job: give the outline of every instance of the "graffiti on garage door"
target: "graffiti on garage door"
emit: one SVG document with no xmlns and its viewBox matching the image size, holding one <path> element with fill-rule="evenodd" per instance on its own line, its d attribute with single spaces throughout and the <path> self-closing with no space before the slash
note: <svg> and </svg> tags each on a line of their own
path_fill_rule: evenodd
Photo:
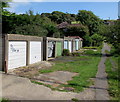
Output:
<svg viewBox="0 0 120 102">
<path fill-rule="evenodd" d="M 48 41 L 48 57 L 54 57 L 55 51 L 55 42 L 53 41 Z"/>
</svg>

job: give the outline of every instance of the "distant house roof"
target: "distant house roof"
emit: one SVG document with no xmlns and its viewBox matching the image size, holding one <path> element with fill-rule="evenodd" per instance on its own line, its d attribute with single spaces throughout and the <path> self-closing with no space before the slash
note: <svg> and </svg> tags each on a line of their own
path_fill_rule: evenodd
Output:
<svg viewBox="0 0 120 102">
<path fill-rule="evenodd" d="M 81 37 L 77 36 L 69 36 L 67 37 L 78 39 L 83 40 Z"/>
<path fill-rule="evenodd" d="M 114 25 L 115 23 L 115 21 L 108 20 L 104 20 L 104 24 L 109 25 Z"/>
<path fill-rule="evenodd" d="M 60 29 L 61 28 L 66 28 L 69 24 L 67 22 L 63 22 L 59 24 L 56 26 Z"/>
<path fill-rule="evenodd" d="M 76 26 L 74 27 L 81 26 L 81 24 L 70 24 L 66 22 L 63 22 L 57 25 L 57 26 L 59 29 L 68 27 L 69 26 L 73 27 Z"/>
<path fill-rule="evenodd" d="M 80 26 L 82 25 L 80 24 L 70 24 L 69 26 L 75 27 Z"/>
</svg>

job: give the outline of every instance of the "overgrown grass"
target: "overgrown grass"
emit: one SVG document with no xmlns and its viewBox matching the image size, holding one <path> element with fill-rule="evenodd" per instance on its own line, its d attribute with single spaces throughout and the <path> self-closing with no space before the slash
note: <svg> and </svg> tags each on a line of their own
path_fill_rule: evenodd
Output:
<svg viewBox="0 0 120 102">
<path fill-rule="evenodd" d="M 75 98 L 70 99 L 74 102 L 79 102 L 79 100 Z"/>
<path fill-rule="evenodd" d="M 51 85 L 44 84 L 40 82 L 34 81 L 36 80 L 31 80 L 31 82 L 36 84 L 43 85 L 47 87 L 52 88 Z"/>
<path fill-rule="evenodd" d="M 1 100 L 0 98 L 0 102 L 12 102 L 10 100 L 6 98 L 2 98 Z"/>
<path fill-rule="evenodd" d="M 93 46 L 89 47 L 82 47 L 85 49 L 98 49 L 98 47 L 94 47 Z"/>
<path fill-rule="evenodd" d="M 31 80 L 31 82 L 39 85 L 43 85 L 52 89 L 53 90 L 64 91 L 68 92 L 68 90 L 60 90 L 57 86 L 56 88 L 51 86 L 51 85 L 46 84 L 39 82 L 35 80 Z M 60 87 L 63 85 L 59 86 Z"/>
<path fill-rule="evenodd" d="M 79 75 L 72 78 L 74 79 L 70 81 L 68 81 L 68 85 L 62 85 L 65 87 L 72 87 L 76 90 L 73 91 L 78 92 L 79 92 L 83 90 L 86 86 L 87 87 L 92 84 L 92 80 L 91 82 L 90 78 L 94 78 L 96 75 L 98 64 L 100 60 L 100 57 L 96 56 L 98 57 L 94 56 L 75 56 L 71 59 L 76 61 L 72 61 L 64 62 L 58 61 L 54 62 L 57 63 L 50 69 L 44 69 L 40 70 L 40 73 L 45 73 L 57 71 L 66 71 L 79 73 Z M 66 59 L 68 58 L 66 57 L 65 57 Z"/>
<path fill-rule="evenodd" d="M 112 45 L 111 48 L 110 55 L 112 56 L 119 57 L 120 56 L 117 51 Z"/>
<path fill-rule="evenodd" d="M 92 50 L 93 49 L 85 50 L 83 54 L 90 56 L 97 56 L 101 57 L 102 56 L 101 52 L 101 48 L 97 48 L 96 51 Z"/>
<path fill-rule="evenodd" d="M 106 64 L 106 71 L 108 75 L 107 77 L 108 77 L 109 91 L 110 97 L 111 95 L 111 100 L 119 100 L 120 95 L 119 91 L 120 89 L 119 82 L 120 84 L 119 73 L 118 67 L 117 65 L 115 70 L 112 70 L 112 66 L 113 67 L 110 61 L 110 58 L 108 58 L 105 64 Z M 112 57 L 112 60 L 116 62 L 116 66 L 118 63 L 118 57 Z"/>
</svg>

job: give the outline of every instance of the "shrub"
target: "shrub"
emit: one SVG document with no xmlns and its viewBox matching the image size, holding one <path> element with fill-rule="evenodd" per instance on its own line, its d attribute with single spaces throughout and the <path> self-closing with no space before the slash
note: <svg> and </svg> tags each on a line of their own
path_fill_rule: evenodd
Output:
<svg viewBox="0 0 120 102">
<path fill-rule="evenodd" d="M 90 55 L 94 54 L 94 51 L 92 50 L 87 50 L 86 49 L 85 54 Z"/>
<path fill-rule="evenodd" d="M 63 56 L 70 56 L 70 53 L 68 49 L 63 49 L 62 57 Z"/>
<path fill-rule="evenodd" d="M 80 56 L 80 53 L 74 52 L 73 51 L 72 56 Z"/>
<path fill-rule="evenodd" d="M 95 47 L 92 46 L 88 47 L 84 47 L 84 49 L 97 49 L 99 47 Z"/>
<path fill-rule="evenodd" d="M 97 50 L 98 51 L 89 50 L 84 51 L 84 54 L 87 55 L 97 56 L 101 56 L 101 54 L 102 56 L 101 51 Z"/>
</svg>

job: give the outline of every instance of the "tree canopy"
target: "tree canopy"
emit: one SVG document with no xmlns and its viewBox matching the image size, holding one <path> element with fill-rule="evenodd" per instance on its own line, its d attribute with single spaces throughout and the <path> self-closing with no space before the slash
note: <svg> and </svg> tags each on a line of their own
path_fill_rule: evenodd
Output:
<svg viewBox="0 0 120 102">
<path fill-rule="evenodd" d="M 111 26 L 105 25 L 103 20 L 102 20 L 93 13 L 94 12 L 84 10 L 80 10 L 79 9 L 78 14 L 74 14 L 66 13 L 58 11 L 54 11 L 51 13 L 44 13 L 40 14 L 38 13 L 34 14 L 34 12 L 30 10 L 24 14 L 20 14 L 12 13 L 6 10 L 5 7 L 9 7 L 8 2 L 3 2 L 2 5 L 3 11 L 2 16 L 3 20 L 2 18 L 3 33 L 23 34 L 26 35 L 44 36 L 53 37 L 74 36 L 79 36 L 83 38 L 84 42 L 84 46 L 99 46 L 103 40 L 104 39 L 106 39 L 116 47 L 118 47 L 117 44 L 118 42 L 119 44 L 119 36 L 118 32 L 119 26 L 119 22 L 116 22 L 114 26 Z M 59 28 L 58 25 L 63 23 L 68 25 L 67 26 L 63 28 Z M 112 37 L 114 39 L 109 39 Z M 108 36 L 109 35 L 108 39 L 106 36 Z"/>
<path fill-rule="evenodd" d="M 89 29 L 90 33 L 90 35 L 93 35 L 94 33 L 98 33 L 99 29 L 99 25 L 101 24 L 101 21 L 99 17 L 98 17 L 94 14 L 92 13 L 94 12 L 83 10 L 79 10 L 78 14 L 77 15 L 77 20 L 81 22 L 83 25 L 87 25 Z"/>
<path fill-rule="evenodd" d="M 113 45 L 114 46 L 116 50 L 115 49 L 116 53 L 120 54 L 120 20 L 117 20 L 114 25 L 111 25 L 107 27 L 107 30 L 104 34 L 106 41 Z"/>
</svg>

